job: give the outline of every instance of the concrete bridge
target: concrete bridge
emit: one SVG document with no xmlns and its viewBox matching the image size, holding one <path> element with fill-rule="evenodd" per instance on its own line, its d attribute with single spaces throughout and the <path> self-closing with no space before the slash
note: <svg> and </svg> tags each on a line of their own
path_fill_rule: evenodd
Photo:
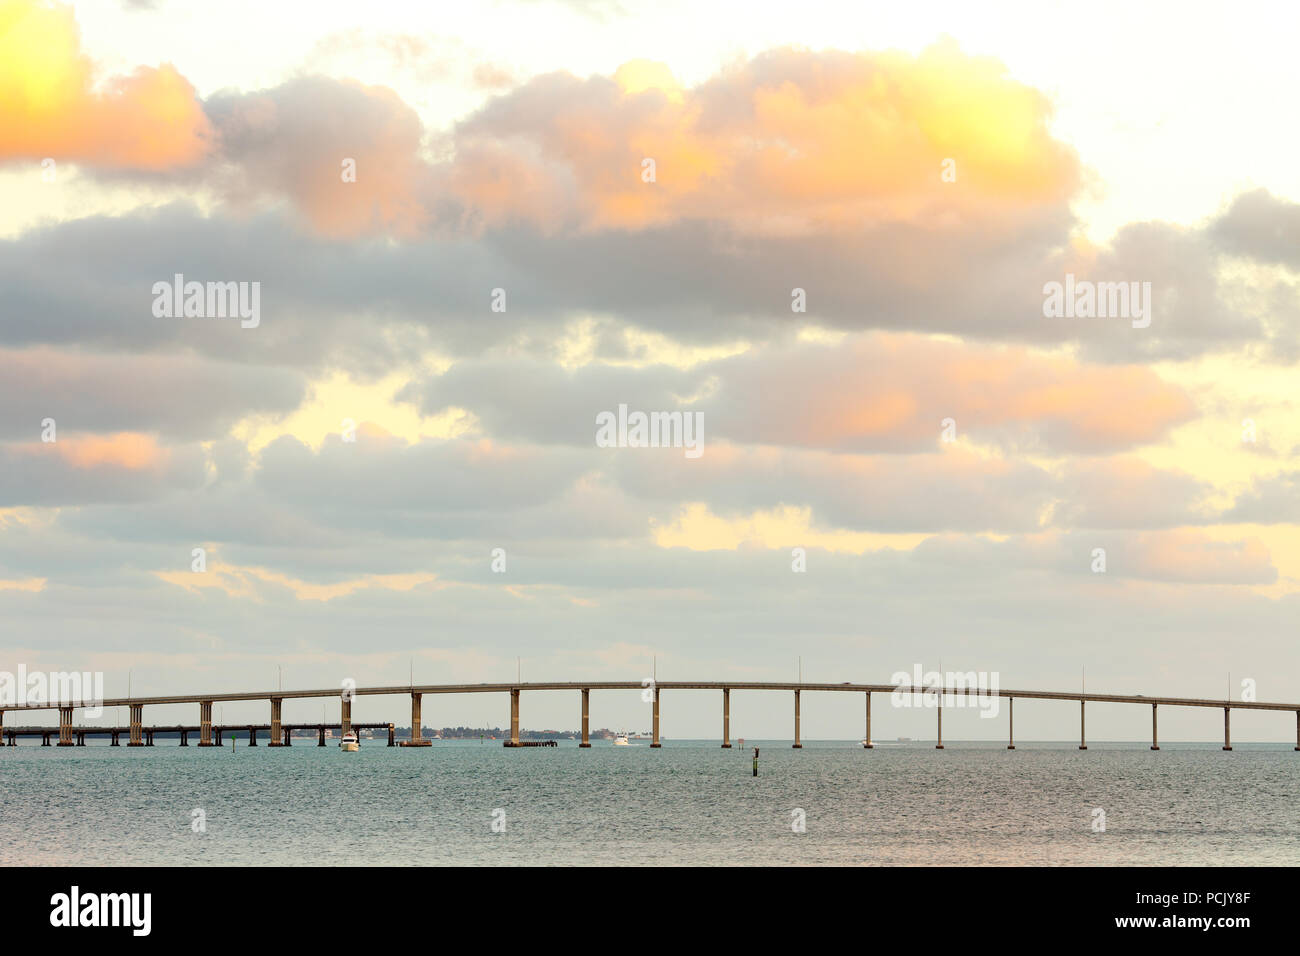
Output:
<svg viewBox="0 0 1300 956">
<path fill-rule="evenodd" d="M 589 698 L 592 690 L 632 690 L 652 692 L 652 748 L 660 748 L 660 696 L 664 690 L 709 690 L 722 692 L 722 748 L 730 748 L 730 695 L 732 691 L 780 691 L 793 692 L 794 748 L 801 748 L 800 707 L 802 692 L 864 694 L 866 723 L 863 747 L 871 748 L 871 694 L 906 694 L 925 697 L 938 695 L 936 749 L 943 749 L 942 730 L 943 699 L 959 697 L 996 697 L 1008 699 L 1008 749 L 1014 749 L 1014 699 L 1021 698 L 1079 702 L 1080 712 L 1080 750 L 1086 749 L 1086 702 L 1139 704 L 1151 707 L 1152 750 L 1158 750 L 1158 707 L 1198 707 L 1224 710 L 1224 750 L 1231 750 L 1230 721 L 1232 710 L 1292 711 L 1296 718 L 1296 751 L 1300 751 L 1300 703 L 1276 703 L 1190 698 L 1024 690 L 992 690 L 967 686 L 931 687 L 886 684 L 779 682 L 716 682 L 700 681 L 586 682 L 409 685 L 284 691 L 259 691 L 118 698 L 97 702 L 73 701 L 13 706 L 0 710 L 0 735 L 4 735 L 4 712 L 59 710 L 60 746 L 71 745 L 76 734 L 119 732 L 128 734 L 128 746 L 145 746 L 144 706 L 199 704 L 199 746 L 213 746 L 211 713 L 213 702 L 264 700 L 270 703 L 270 724 L 256 727 L 268 729 L 271 746 L 283 745 L 285 727 L 313 727 L 338 726 L 344 733 L 361 726 L 385 727 L 389 724 L 352 724 L 351 707 L 356 697 L 410 695 L 412 738 L 402 746 L 430 746 L 431 742 L 420 735 L 422 695 L 431 694 L 499 693 L 510 695 L 510 737 L 503 742 L 506 747 L 519 747 L 520 698 L 524 691 L 575 691 L 581 694 L 581 748 L 589 748 Z M 283 700 L 341 698 L 341 723 L 334 725 L 309 724 L 287 725 L 280 720 Z M 125 728 L 73 727 L 73 711 L 91 706 L 130 708 L 130 725 Z M 40 732 L 40 728 L 23 728 L 23 733 Z M 150 728 L 149 737 L 161 728 Z"/>
<path fill-rule="evenodd" d="M 0 745 L 17 746 L 17 737 L 42 737 L 42 746 L 50 746 L 52 737 L 58 737 L 57 746 L 85 746 L 86 737 L 111 737 L 110 746 L 120 746 L 120 737 L 130 737 L 131 727 L 83 725 L 73 726 L 61 724 L 59 728 L 32 726 L 7 727 L 0 731 Z M 218 725 L 212 724 L 207 743 L 202 741 L 200 725 L 155 725 L 141 728 L 142 746 L 153 747 L 155 734 L 176 733 L 180 738 L 179 746 L 189 746 L 189 735 L 200 734 L 199 746 L 223 746 L 223 736 L 228 733 L 233 741 L 237 732 L 247 732 L 249 746 L 258 746 L 258 732 L 264 731 L 270 734 L 271 724 L 248 724 Z M 325 730 L 341 729 L 341 724 L 310 723 L 306 724 L 281 724 L 282 736 L 279 741 L 269 739 L 267 746 L 291 746 L 292 731 L 305 730 L 317 731 L 319 747 L 326 746 Z M 387 729 L 389 746 L 394 746 L 395 729 L 392 723 L 353 723 L 352 730 Z"/>
</svg>

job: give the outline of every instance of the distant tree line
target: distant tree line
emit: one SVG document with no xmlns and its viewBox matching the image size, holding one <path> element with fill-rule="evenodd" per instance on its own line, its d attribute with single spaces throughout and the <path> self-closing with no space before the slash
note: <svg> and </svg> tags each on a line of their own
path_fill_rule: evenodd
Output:
<svg viewBox="0 0 1300 956">
<path fill-rule="evenodd" d="M 509 736 L 509 730 L 498 727 L 470 727 L 459 726 L 439 728 L 424 727 L 425 736 L 436 734 L 447 739 L 465 739 L 490 738 L 503 739 Z M 575 730 L 563 731 L 550 729 L 532 730 L 521 728 L 519 734 L 521 739 L 578 739 L 581 732 Z M 613 738 L 616 734 L 606 727 L 590 731 L 590 737 L 600 739 Z M 409 738 L 411 734 L 410 726 L 395 728 L 396 736 Z"/>
</svg>

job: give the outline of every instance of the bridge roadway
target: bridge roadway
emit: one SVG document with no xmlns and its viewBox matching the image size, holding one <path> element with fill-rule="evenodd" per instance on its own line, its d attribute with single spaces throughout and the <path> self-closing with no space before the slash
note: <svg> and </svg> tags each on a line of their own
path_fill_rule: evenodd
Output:
<svg viewBox="0 0 1300 956">
<path fill-rule="evenodd" d="M 60 738 L 59 746 L 84 746 L 86 737 L 111 737 L 111 746 L 119 746 L 119 737 L 130 735 L 131 727 L 105 725 L 80 725 L 70 727 L 70 733 L 64 734 L 62 725 L 58 728 L 31 726 L 4 727 L 0 735 L 0 746 L 7 737 L 7 746 L 16 747 L 18 737 L 42 737 L 42 746 L 50 746 L 50 739 L 57 734 Z M 238 732 L 246 732 L 249 746 L 257 746 L 257 733 L 264 731 L 269 734 L 272 728 L 270 724 L 210 724 L 208 742 L 199 746 L 223 746 L 223 735 L 228 733 L 233 740 Z M 341 730 L 341 723 L 285 723 L 281 724 L 282 740 L 270 740 L 267 746 L 290 746 L 294 731 L 309 730 L 318 733 L 318 746 L 326 746 L 325 730 Z M 203 728 L 198 725 L 153 725 L 141 730 L 145 746 L 154 746 L 153 738 L 157 734 L 179 734 L 181 747 L 189 746 L 188 740 L 189 734 L 201 734 Z M 354 722 L 350 728 L 354 730 L 378 729 L 388 731 L 388 746 L 395 746 L 395 729 L 393 723 L 366 723 Z M 75 739 L 75 744 L 70 743 L 69 739 Z"/>
<path fill-rule="evenodd" d="M 340 725 L 345 732 L 351 725 L 351 702 L 358 697 L 404 694 L 411 695 L 412 728 L 421 728 L 420 704 L 423 694 L 508 693 L 511 698 L 511 735 L 505 746 L 518 746 L 519 701 L 522 691 L 580 691 L 582 698 L 582 747 L 588 747 L 589 694 L 593 690 L 649 690 L 653 694 L 653 747 L 659 747 L 660 693 L 665 690 L 713 690 L 723 692 L 723 748 L 729 748 L 729 701 L 731 691 L 788 691 L 794 694 L 794 748 L 800 748 L 800 699 L 802 691 L 863 693 L 866 700 L 866 733 L 863 746 L 870 749 L 871 695 L 875 693 L 954 697 L 997 697 L 1009 700 L 1009 749 L 1014 749 L 1014 700 L 1018 698 L 1080 702 L 1080 749 L 1086 749 L 1085 710 L 1086 702 L 1144 704 L 1152 707 L 1152 750 L 1158 750 L 1157 711 L 1159 706 L 1222 708 L 1224 712 L 1225 732 L 1224 750 L 1231 750 L 1230 710 L 1293 711 L 1296 715 L 1297 739 L 1296 750 L 1300 752 L 1300 703 L 1241 701 L 1222 699 L 1003 689 L 993 690 L 966 685 L 945 687 L 888 684 L 719 681 L 573 681 L 413 685 L 189 694 L 105 699 L 98 707 L 128 706 L 131 710 L 131 746 L 141 746 L 141 714 L 144 706 L 198 703 L 201 708 L 200 738 L 207 743 L 211 726 L 211 707 L 214 702 L 265 700 L 271 702 L 271 740 L 279 740 L 282 728 L 280 717 L 283 700 L 341 697 L 343 711 Z M 0 734 L 5 711 L 60 710 L 61 743 L 71 731 L 72 711 L 89 705 L 84 701 L 65 701 L 0 707 Z M 942 698 L 938 703 L 938 749 L 942 749 Z M 428 742 L 420 738 L 411 742 L 418 746 Z"/>
</svg>

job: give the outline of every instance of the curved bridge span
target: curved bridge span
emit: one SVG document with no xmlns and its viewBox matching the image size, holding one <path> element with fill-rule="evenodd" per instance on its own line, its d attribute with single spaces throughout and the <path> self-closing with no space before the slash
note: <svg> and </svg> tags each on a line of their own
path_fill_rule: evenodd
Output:
<svg viewBox="0 0 1300 956">
<path fill-rule="evenodd" d="M 265 700 L 270 703 L 271 719 L 268 726 L 272 746 L 278 745 L 286 725 L 280 719 L 284 699 L 342 699 L 341 731 L 352 728 L 351 707 L 355 698 L 388 695 L 410 695 L 413 734 L 419 733 L 421 698 L 427 694 L 509 693 L 511 705 L 511 733 L 504 746 L 519 746 L 519 703 L 523 691 L 578 691 L 581 695 L 582 735 L 580 747 L 589 747 L 589 694 L 594 690 L 651 692 L 652 696 L 652 748 L 660 747 L 660 694 L 667 690 L 721 691 L 722 697 L 722 748 L 731 747 L 729 728 L 730 695 L 732 691 L 784 691 L 794 693 L 794 748 L 800 748 L 800 705 L 802 692 L 856 693 L 865 695 L 865 748 L 871 749 L 871 695 L 880 694 L 937 697 L 938 749 L 942 749 L 942 713 L 945 699 L 951 703 L 957 698 L 1000 698 L 1009 701 L 1008 749 L 1014 749 L 1014 702 L 1015 698 L 1078 701 L 1080 708 L 1080 749 L 1087 749 L 1085 714 L 1086 702 L 1150 705 L 1152 718 L 1152 750 L 1159 750 L 1157 716 L 1159 706 L 1217 708 L 1224 710 L 1224 750 L 1231 750 L 1230 721 L 1231 710 L 1294 711 L 1297 736 L 1295 751 L 1300 751 L 1300 703 L 1240 701 L 1220 699 L 1030 690 L 992 689 L 963 685 L 941 687 L 891 684 L 733 681 L 643 681 L 520 682 L 467 684 L 433 684 L 139 696 L 91 701 L 61 701 L 0 707 L 0 736 L 4 736 L 4 713 L 59 710 L 60 746 L 71 745 L 73 736 L 93 732 L 96 728 L 72 726 L 74 711 L 92 706 L 130 708 L 129 746 L 144 746 L 143 707 L 198 703 L 201 721 L 192 729 L 200 734 L 200 746 L 211 746 L 211 707 L 216 702 Z M 403 745 L 422 746 L 431 743 L 421 737 Z M 8 732 L 11 747 L 16 731 Z"/>
</svg>

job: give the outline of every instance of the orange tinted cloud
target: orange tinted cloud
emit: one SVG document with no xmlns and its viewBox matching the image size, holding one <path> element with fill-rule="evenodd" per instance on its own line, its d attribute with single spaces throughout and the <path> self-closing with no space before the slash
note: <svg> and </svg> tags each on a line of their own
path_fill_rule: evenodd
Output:
<svg viewBox="0 0 1300 956">
<path fill-rule="evenodd" d="M 980 421 L 1015 423 L 1050 422 L 1069 434 L 1075 447 L 1086 450 L 1134 446 L 1162 438 L 1168 429 L 1190 419 L 1195 411 L 1191 399 L 1181 388 L 1165 382 L 1149 369 L 1141 366 L 1114 367 L 1081 365 L 1069 359 L 1040 359 L 1019 348 L 978 363 L 958 364 L 950 370 L 974 387 L 970 409 Z"/>
<path fill-rule="evenodd" d="M 93 63 L 81 52 L 79 31 L 71 8 L 25 0 L 0 0 L 0 160 L 51 158 L 109 168 L 131 168 L 156 171 L 193 164 L 206 154 L 211 130 L 192 86 L 170 64 L 155 68 L 141 67 L 130 75 L 114 77 L 97 87 Z"/>
<path fill-rule="evenodd" d="M 406 237 L 416 234 L 429 218 L 431 169 L 421 156 L 422 125 L 416 113 L 388 88 L 320 77 L 305 77 L 256 93 L 214 95 L 206 106 L 220 133 L 222 169 L 216 176 L 221 191 L 234 202 L 245 202 L 268 194 L 272 199 L 287 195 L 320 234 L 335 237 L 382 233 Z"/>
<path fill-rule="evenodd" d="M 1184 529 L 1141 533 L 1116 556 L 1107 557 L 1123 573 L 1160 580 L 1218 585 L 1268 585 L 1277 581 L 1277 572 L 1268 549 L 1258 539 L 1250 538 L 1238 541 L 1215 541 L 1202 532 Z"/>
<path fill-rule="evenodd" d="M 641 229 L 687 219 L 709 219 L 751 234 L 788 235 L 898 222 L 937 227 L 975 220 L 987 229 L 1050 211 L 1064 215 L 1081 178 L 1077 155 L 1048 132 L 1052 106 L 1043 93 L 1010 79 L 999 61 L 965 55 L 950 41 L 919 54 L 775 49 L 730 66 L 696 87 L 682 87 L 665 64 L 639 60 L 623 64 L 611 75 L 582 79 L 561 72 L 534 78 L 499 96 L 453 129 L 430 137 L 414 110 L 389 89 L 322 77 L 303 77 L 254 93 L 219 94 L 200 104 L 190 84 L 172 67 L 144 68 L 97 88 L 70 9 L 22 0 L 0 0 L 0 157 L 68 158 L 102 166 L 158 170 L 199 163 L 230 202 L 288 197 L 319 233 L 335 237 L 381 234 L 410 238 L 437 221 L 474 228 L 524 222 L 549 230 Z M 394 36 L 385 42 L 402 57 L 420 48 L 416 41 Z M 954 181 L 943 179 L 948 160 Z"/>
<path fill-rule="evenodd" d="M 106 436 L 60 437 L 57 441 L 47 444 L 33 444 L 22 447 L 29 453 L 38 453 L 43 450 L 56 454 L 73 467 L 87 469 L 108 465 L 133 470 L 155 468 L 166 462 L 167 454 L 150 435 L 126 432 Z"/>
<path fill-rule="evenodd" d="M 437 575 L 422 572 L 401 574 L 366 574 L 356 578 L 323 584 L 305 581 L 277 571 L 255 566 L 230 566 L 212 565 L 206 574 L 196 575 L 190 571 L 154 571 L 156 577 L 192 592 L 207 588 L 219 590 L 234 598 L 260 599 L 268 589 L 285 588 L 298 600 L 326 602 L 364 590 L 385 590 L 401 592 L 430 588 L 441 590 L 450 586 L 438 580 Z"/>
<path fill-rule="evenodd" d="M 0 578 L 0 591 L 7 590 L 27 591 L 34 593 L 38 593 L 44 589 L 48 579 L 44 578 L 28 578 L 24 579 L 6 580 Z"/>
<path fill-rule="evenodd" d="M 1028 349 L 956 343 L 907 334 L 871 333 L 834 345 L 809 344 L 796 351 L 739 356 L 716 363 L 721 385 L 716 429 L 735 440 L 848 450 L 917 450 L 937 445 L 943 420 L 953 418 L 956 438 L 1062 452 L 1094 452 L 1129 448 L 1162 439 L 1172 427 L 1192 419 L 1196 408 L 1187 393 L 1142 366 L 1094 366 Z"/>
<path fill-rule="evenodd" d="M 942 43 L 918 55 L 779 49 L 729 68 L 698 87 L 682 89 L 665 66 L 641 61 L 627 64 L 611 78 L 580 79 L 558 74 L 539 78 L 488 105 L 456 130 L 453 190 L 487 223 L 522 218 L 553 222 L 558 208 L 583 226 L 637 228 L 685 217 L 712 217 L 775 231 L 876 221 L 925 221 L 977 213 L 981 208 L 1064 203 L 1081 179 L 1077 156 L 1048 133 L 1051 105 L 1040 92 L 1010 79 L 996 60 L 966 56 L 953 43 Z M 654 159 L 654 183 L 643 181 L 643 159 Z M 956 181 L 946 183 L 940 173 L 950 158 Z"/>
</svg>

